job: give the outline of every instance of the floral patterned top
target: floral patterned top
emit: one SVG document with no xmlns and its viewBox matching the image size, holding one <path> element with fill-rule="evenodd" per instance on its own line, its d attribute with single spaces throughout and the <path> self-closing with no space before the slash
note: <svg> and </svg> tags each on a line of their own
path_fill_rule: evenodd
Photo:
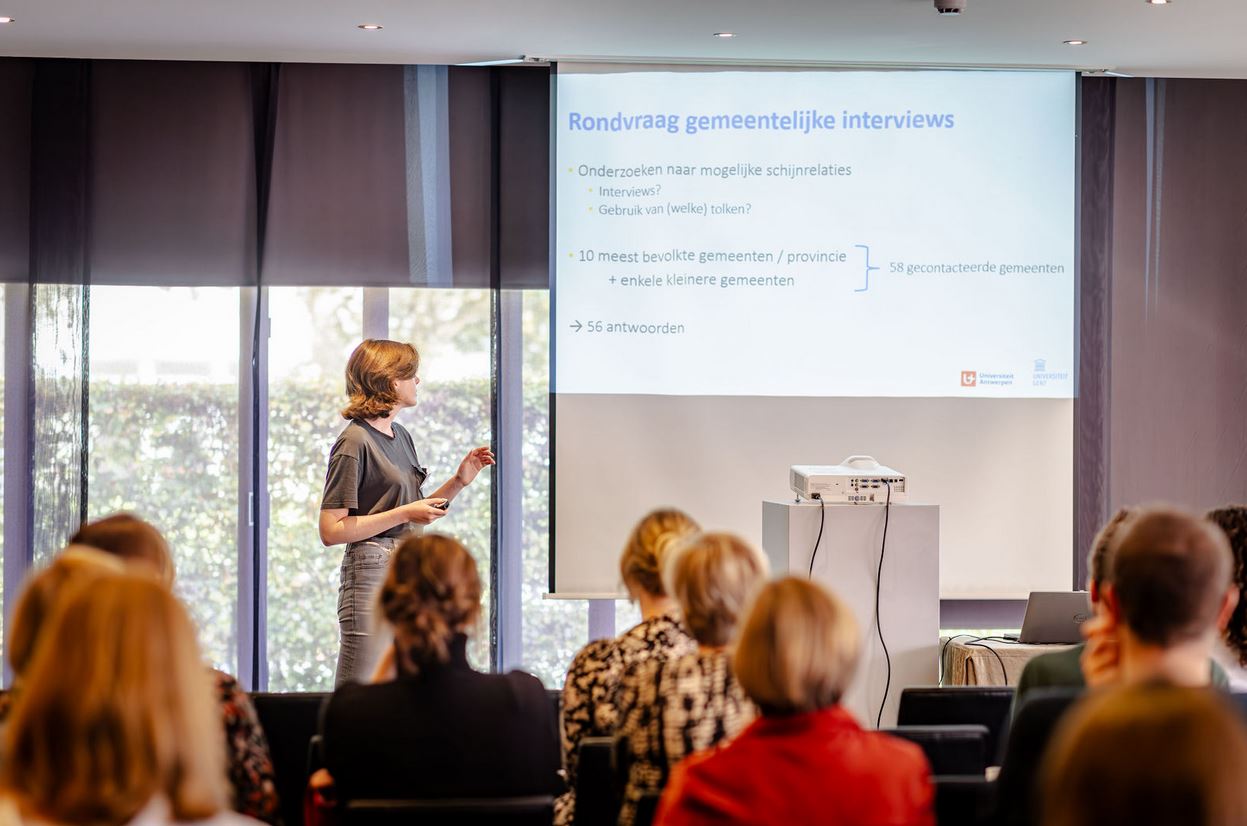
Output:
<svg viewBox="0 0 1247 826">
<path fill-rule="evenodd" d="M 266 738 L 250 699 L 232 675 L 213 669 L 215 695 L 221 710 L 226 738 L 227 768 L 233 797 L 232 808 L 238 812 L 272 824 L 280 824 L 279 800 L 276 790 L 274 770 Z"/>
<path fill-rule="evenodd" d="M 627 779 L 619 820 L 620 826 L 633 826 L 638 802 L 644 795 L 661 792 L 667 782 L 671 769 L 684 757 L 730 739 L 747 727 L 758 713 L 744 693 L 731 670 L 729 653 L 725 650 L 698 651 L 664 661 L 651 660 L 640 663 L 625 674 L 618 695 L 619 734 L 626 741 Z"/>
<path fill-rule="evenodd" d="M 696 652 L 697 644 L 673 616 L 661 615 L 641 622 L 617 638 L 597 640 L 588 644 L 574 658 L 566 678 L 562 698 L 562 744 L 570 791 L 556 800 L 555 823 L 564 826 L 574 821 L 574 796 L 579 744 L 584 737 L 613 735 L 618 725 L 616 702 L 621 680 L 625 672 L 642 662 Z"/>
</svg>

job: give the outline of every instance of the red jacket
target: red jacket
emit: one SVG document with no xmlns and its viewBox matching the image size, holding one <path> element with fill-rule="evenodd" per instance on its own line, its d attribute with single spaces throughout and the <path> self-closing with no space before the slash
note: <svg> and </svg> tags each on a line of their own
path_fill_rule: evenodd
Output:
<svg viewBox="0 0 1247 826">
<path fill-rule="evenodd" d="M 769 716 L 758 719 L 726 746 L 689 757 L 675 768 L 659 806 L 654 826 L 691 826 L 695 824 L 724 824 L 852 826 L 934 826 L 933 794 L 928 763 L 918 746 L 889 736 L 863 730 L 846 710 L 836 706 L 818 711 L 790 716 Z"/>
</svg>

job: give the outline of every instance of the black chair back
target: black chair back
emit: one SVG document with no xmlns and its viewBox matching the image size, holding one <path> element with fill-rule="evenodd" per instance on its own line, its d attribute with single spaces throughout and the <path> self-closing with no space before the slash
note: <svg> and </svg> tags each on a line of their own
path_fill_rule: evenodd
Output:
<svg viewBox="0 0 1247 826">
<path fill-rule="evenodd" d="M 987 748 L 989 732 L 985 725 L 933 725 L 929 726 L 905 726 L 882 730 L 887 734 L 907 740 L 921 747 L 934 775 L 976 775 L 982 778 L 988 765 Z"/>
<path fill-rule="evenodd" d="M 1012 725 L 997 785 L 997 822 L 1003 826 L 1026 826 L 1038 822 L 1036 809 L 1039 799 L 1037 784 L 1041 761 L 1059 722 L 1082 693 L 1080 689 L 1040 689 L 1027 694 L 1018 710 Z"/>
<path fill-rule="evenodd" d="M 1231 693 L 1230 698 L 1233 704 L 1244 718 L 1247 718 L 1247 692 L 1240 692 L 1236 691 Z"/>
<path fill-rule="evenodd" d="M 640 797 L 637 803 L 635 814 L 634 826 L 652 826 L 657 810 L 661 795 L 657 793 L 646 793 Z"/>
<path fill-rule="evenodd" d="M 951 686 L 947 687 L 910 687 L 903 690 L 899 701 L 897 725 L 901 727 L 920 725 L 983 725 L 988 729 L 987 754 L 989 765 L 999 765 L 1004 741 L 1007 737 L 1015 689 L 1008 686 Z"/>
<path fill-rule="evenodd" d="M 592 826 L 603 824 L 613 824 L 617 822 L 620 803 L 619 792 L 620 778 L 615 759 L 615 740 L 611 737 L 585 737 L 580 742 L 575 783 L 575 822 Z"/>
<path fill-rule="evenodd" d="M 268 741 L 274 766 L 277 791 L 280 799 L 282 820 L 285 826 L 300 826 L 303 822 L 303 796 L 308 777 L 309 743 L 318 732 L 321 707 L 330 695 L 326 693 L 252 693 L 251 698 Z"/>
<path fill-rule="evenodd" d="M 553 716 L 556 721 L 561 721 L 561 704 L 562 694 L 561 690 L 555 689 L 546 689 L 548 698 L 551 703 L 553 710 Z"/>
<path fill-rule="evenodd" d="M 342 808 L 343 826 L 417 826 L 421 824 L 445 826 L 548 826 L 552 823 L 554 799 L 548 795 L 531 797 L 429 800 L 377 800 L 361 799 L 348 802 Z"/>
<path fill-rule="evenodd" d="M 995 785 L 979 774 L 963 776 L 937 776 L 933 778 L 935 796 L 934 807 L 937 826 L 979 826 L 990 822 Z"/>
</svg>

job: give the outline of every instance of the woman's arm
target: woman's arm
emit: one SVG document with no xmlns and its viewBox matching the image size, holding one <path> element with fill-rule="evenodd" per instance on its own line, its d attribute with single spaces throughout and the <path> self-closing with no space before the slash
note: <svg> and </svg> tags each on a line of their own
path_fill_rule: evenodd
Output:
<svg viewBox="0 0 1247 826">
<path fill-rule="evenodd" d="M 360 515 L 351 515 L 348 508 L 325 509 L 320 511 L 319 522 L 319 535 L 323 544 L 329 546 L 356 542 L 376 536 L 396 526 L 409 522 L 428 525 L 445 515 L 445 510 L 435 506 L 447 502 L 446 498 L 435 497 L 406 504 L 390 510 L 374 514 Z"/>
<path fill-rule="evenodd" d="M 433 493 L 433 498 L 452 499 L 476 478 L 480 471 L 485 467 L 495 464 L 495 458 L 489 446 L 480 446 L 470 451 L 462 461 L 454 477 L 448 480 Z"/>
</svg>

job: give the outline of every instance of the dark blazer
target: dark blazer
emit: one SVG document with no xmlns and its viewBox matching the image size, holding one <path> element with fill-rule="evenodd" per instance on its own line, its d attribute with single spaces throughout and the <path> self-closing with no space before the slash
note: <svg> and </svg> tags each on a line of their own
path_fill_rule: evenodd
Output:
<svg viewBox="0 0 1247 826">
<path fill-rule="evenodd" d="M 558 773 L 561 765 L 556 716 L 541 682 L 527 673 L 485 674 L 472 670 L 465 657 L 466 638 L 461 635 L 452 643 L 450 662 L 392 682 L 369 685 L 350 683 L 339 688 L 328 701 L 321 720 L 325 760 L 341 800 L 370 798 L 403 799 L 491 797 L 559 794 L 565 789 Z"/>
</svg>

